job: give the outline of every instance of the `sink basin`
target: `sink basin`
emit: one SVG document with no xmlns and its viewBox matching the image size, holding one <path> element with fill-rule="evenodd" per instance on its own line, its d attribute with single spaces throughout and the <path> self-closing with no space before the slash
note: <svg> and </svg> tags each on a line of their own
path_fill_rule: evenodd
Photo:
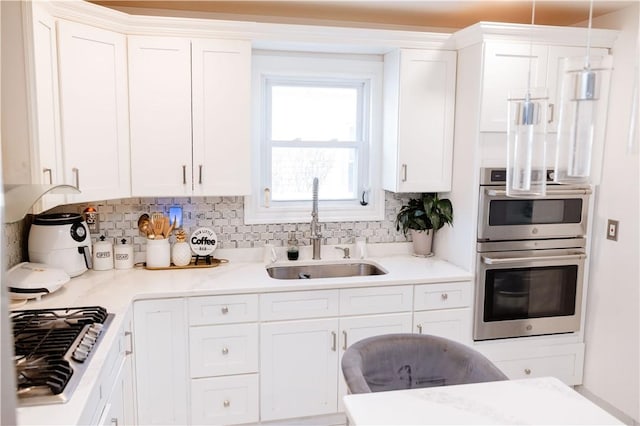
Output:
<svg viewBox="0 0 640 426">
<path fill-rule="evenodd" d="M 331 263 L 308 265 L 297 265 L 277 266 L 267 267 L 266 270 L 270 277 L 276 279 L 303 279 L 326 278 L 383 275 L 387 272 L 374 264 L 359 262 L 353 262 L 351 263 Z"/>
</svg>

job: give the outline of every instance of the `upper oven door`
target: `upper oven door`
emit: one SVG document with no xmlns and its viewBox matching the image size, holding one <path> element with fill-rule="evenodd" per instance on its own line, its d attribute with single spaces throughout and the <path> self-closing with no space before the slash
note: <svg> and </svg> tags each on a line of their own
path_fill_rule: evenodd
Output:
<svg viewBox="0 0 640 426">
<path fill-rule="evenodd" d="M 478 236 L 478 241 L 495 241 L 550 238 L 570 238 L 586 235 L 589 198 L 592 189 L 586 187 L 547 187 L 547 195 L 539 198 L 517 198 L 507 197 L 504 186 L 481 186 L 479 211 Z"/>
</svg>

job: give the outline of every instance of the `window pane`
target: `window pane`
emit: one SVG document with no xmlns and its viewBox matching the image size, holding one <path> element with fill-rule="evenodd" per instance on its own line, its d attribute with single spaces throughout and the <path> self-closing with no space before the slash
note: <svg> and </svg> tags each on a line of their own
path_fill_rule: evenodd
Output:
<svg viewBox="0 0 640 426">
<path fill-rule="evenodd" d="M 272 200 L 277 201 L 300 200 L 312 200 L 312 182 L 314 177 L 319 177 L 319 198 L 326 200 L 343 200 L 356 198 L 357 167 L 356 163 L 357 153 L 355 148 L 284 148 L 278 147 L 272 149 Z"/>
<path fill-rule="evenodd" d="M 356 141 L 358 136 L 357 128 L 358 122 L 358 89 L 353 87 L 332 87 L 272 86 L 271 91 L 272 101 L 271 116 L 271 140 L 288 141 L 297 139 L 309 141 L 328 141 L 332 140 L 347 141 Z"/>
</svg>

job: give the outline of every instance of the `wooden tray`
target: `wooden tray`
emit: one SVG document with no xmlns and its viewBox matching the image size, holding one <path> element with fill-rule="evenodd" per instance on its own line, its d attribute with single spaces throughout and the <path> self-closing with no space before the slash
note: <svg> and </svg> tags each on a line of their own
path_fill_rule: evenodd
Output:
<svg viewBox="0 0 640 426">
<path fill-rule="evenodd" d="M 206 263 L 206 261 L 202 259 L 199 260 L 198 264 L 195 264 L 195 259 L 193 259 L 189 265 L 181 266 L 177 266 L 172 264 L 167 267 L 150 267 L 146 266 L 146 263 L 143 263 L 144 268 L 148 270 L 165 270 L 184 269 L 207 268 L 211 268 L 216 267 L 222 264 L 225 264 L 229 262 L 227 259 L 222 259 L 212 258 L 210 264 Z"/>
</svg>

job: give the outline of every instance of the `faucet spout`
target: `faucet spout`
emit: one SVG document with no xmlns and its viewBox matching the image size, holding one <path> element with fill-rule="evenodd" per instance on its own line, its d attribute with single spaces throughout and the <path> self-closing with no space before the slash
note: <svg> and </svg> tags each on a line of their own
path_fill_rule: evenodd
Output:
<svg viewBox="0 0 640 426">
<path fill-rule="evenodd" d="M 312 196 L 313 200 L 312 205 L 311 221 L 310 225 L 311 229 L 311 243 L 313 252 L 312 259 L 317 260 L 321 259 L 321 239 L 322 237 L 320 229 L 320 224 L 318 218 L 318 179 L 316 176 L 313 180 L 313 185 Z"/>
</svg>

